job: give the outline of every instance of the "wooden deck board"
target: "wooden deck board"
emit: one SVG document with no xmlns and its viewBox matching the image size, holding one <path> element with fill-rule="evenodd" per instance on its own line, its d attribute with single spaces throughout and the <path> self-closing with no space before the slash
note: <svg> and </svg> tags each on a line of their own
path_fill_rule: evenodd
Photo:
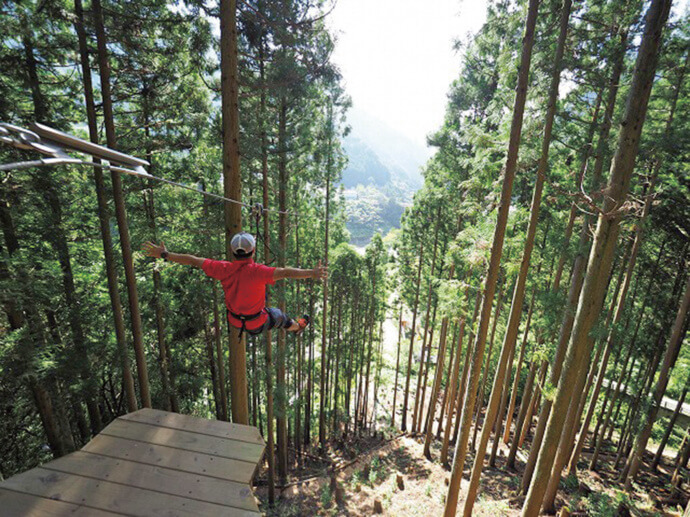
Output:
<svg viewBox="0 0 690 517">
<path fill-rule="evenodd" d="M 259 508 L 250 488 L 247 484 L 225 481 L 198 475 L 193 475 L 170 469 L 163 468 L 81 452 L 77 452 L 45 464 L 42 468 L 111 482 L 184 497 L 258 512 Z"/>
<path fill-rule="evenodd" d="M 264 447 L 264 441 L 259 432 L 255 427 L 213 420 L 191 419 L 183 415 L 152 409 L 143 409 L 136 412 L 121 416 L 120 419 L 187 431 L 223 438 L 252 443 Z"/>
<path fill-rule="evenodd" d="M 160 493 L 129 486 L 49 470 L 39 467 L 13 477 L 3 483 L 3 487 L 20 492 L 103 510 L 137 516 L 177 515 L 244 516 L 257 517 L 257 512 L 205 502 L 174 495 Z"/>
<path fill-rule="evenodd" d="M 187 431 L 176 430 L 142 423 L 117 419 L 107 426 L 101 433 L 108 436 L 115 436 L 143 442 L 161 445 L 185 450 L 256 463 L 262 458 L 264 446 L 209 436 Z"/>
<path fill-rule="evenodd" d="M 146 516 L 177 516 L 194 515 L 255 517 L 261 514 L 249 483 L 263 456 L 265 445 L 256 428 L 145 409 L 115 420 L 81 450 L 0 483 L 0 514 L 54 517 L 64 515 L 106 517 L 117 515 Z"/>
<path fill-rule="evenodd" d="M 0 514 L 10 516 L 16 516 L 29 515 L 33 517 L 113 517 L 123 515 L 65 502 L 49 499 L 2 488 L 0 488 Z"/>
<path fill-rule="evenodd" d="M 254 463 L 176 449 L 164 446 L 145 443 L 101 434 L 97 436 L 81 449 L 87 452 L 115 458 L 133 461 L 140 463 L 223 479 L 247 484 L 251 482 L 256 465 Z"/>
</svg>

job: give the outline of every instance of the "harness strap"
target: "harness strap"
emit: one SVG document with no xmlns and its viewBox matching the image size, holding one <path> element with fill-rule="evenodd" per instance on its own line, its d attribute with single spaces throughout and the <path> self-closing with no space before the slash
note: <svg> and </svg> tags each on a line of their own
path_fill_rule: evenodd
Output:
<svg viewBox="0 0 690 517">
<path fill-rule="evenodd" d="M 248 315 L 238 314 L 231 311 L 228 311 L 231 316 L 236 319 L 241 321 L 242 324 L 240 329 L 239 338 L 240 340 L 246 328 L 246 322 L 255 320 L 259 318 L 260 316 L 264 314 L 265 310 L 262 309 L 260 312 L 254 314 Z"/>
</svg>

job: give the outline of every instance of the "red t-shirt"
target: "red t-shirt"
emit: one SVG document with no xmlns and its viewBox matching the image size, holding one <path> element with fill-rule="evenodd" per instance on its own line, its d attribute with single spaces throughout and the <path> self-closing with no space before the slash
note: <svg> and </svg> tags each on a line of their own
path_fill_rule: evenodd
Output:
<svg viewBox="0 0 690 517">
<path fill-rule="evenodd" d="M 206 259 L 202 266 L 203 271 L 210 277 L 220 281 L 224 290 L 226 306 L 230 312 L 243 315 L 252 315 L 262 311 L 265 307 L 265 285 L 274 285 L 273 275 L 276 268 L 256 263 L 252 259 L 235 261 L 231 262 Z M 256 319 L 246 322 L 245 329 L 254 330 L 259 328 L 267 321 L 267 315 L 264 313 Z M 230 323 L 237 328 L 242 328 L 242 322 L 229 314 L 228 318 Z"/>
</svg>

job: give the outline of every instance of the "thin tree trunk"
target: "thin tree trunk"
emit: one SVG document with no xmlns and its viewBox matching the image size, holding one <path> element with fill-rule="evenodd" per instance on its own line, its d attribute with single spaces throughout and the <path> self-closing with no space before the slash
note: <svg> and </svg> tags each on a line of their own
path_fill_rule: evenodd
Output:
<svg viewBox="0 0 690 517">
<path fill-rule="evenodd" d="M 608 407 L 605 415 L 600 415 L 599 421 L 593 433 L 593 440 L 595 446 L 589 466 L 590 470 L 596 471 L 598 459 L 602 446 L 607 427 L 610 421 L 611 415 L 625 374 L 627 370 L 627 365 L 632 354 L 632 346 L 631 346 L 624 361 L 616 384 L 615 389 L 611 390 L 613 382 L 609 382 L 607 393 L 604 400 L 608 402 Z"/>
<path fill-rule="evenodd" d="M 486 382 L 490 368 L 494 341 L 497 324 L 500 317 L 503 301 L 504 285 L 502 282 L 499 289 L 489 341 L 489 348 L 482 376 L 480 387 L 478 394 L 478 402 L 476 407 L 474 433 L 471 442 L 471 449 L 475 449 L 476 439 L 478 433 L 480 416 L 484 402 L 484 398 L 486 387 Z M 484 425 L 488 424 L 485 420 Z"/>
<path fill-rule="evenodd" d="M 416 325 L 420 286 L 423 258 L 423 252 L 424 248 L 423 243 L 420 238 L 419 259 L 416 284 L 415 300 L 413 308 L 413 315 L 411 331 L 410 344 L 408 354 L 408 360 L 406 378 L 405 392 L 403 406 L 401 429 L 404 433 L 407 429 L 407 417 L 409 394 L 410 380 L 412 364 L 414 339 L 416 330 Z"/>
<path fill-rule="evenodd" d="M 466 355 L 463 370 L 463 379 L 458 379 L 462 354 L 462 346 L 466 323 L 466 317 L 462 316 L 459 323 L 458 337 L 456 346 L 457 350 L 450 381 L 449 405 L 440 456 L 440 461 L 444 467 L 448 467 L 448 452 L 450 441 L 450 436 L 453 418 L 456 413 L 456 401 L 461 400 L 462 397 L 458 397 L 458 393 L 462 390 L 468 369 L 470 357 L 471 343 L 468 338 Z M 469 302 L 470 289 L 469 289 L 472 273 L 469 269 L 466 278 L 467 285 L 465 289 L 465 305 Z"/>
<path fill-rule="evenodd" d="M 268 329 L 265 333 L 265 352 L 266 366 L 265 371 L 266 381 L 266 416 L 267 426 L 266 439 L 267 443 L 266 456 L 268 467 L 268 493 L 269 505 L 273 505 L 275 501 L 275 472 L 274 439 L 273 376 L 272 333 Z M 266 97 L 265 88 L 262 87 L 260 97 L 260 136 L 262 171 L 262 200 L 265 211 L 263 215 L 263 239 L 264 245 L 263 256 L 266 263 L 270 263 L 270 212 L 267 211 L 269 207 L 268 158 L 268 147 L 266 131 Z M 265 85 L 265 78 L 264 39 L 262 35 L 259 45 L 259 62 L 261 83 Z M 307 410 L 305 426 L 305 445 L 309 443 L 308 419 L 310 414 Z M 267 291 L 266 296 L 266 307 L 271 302 Z M 307 395 L 307 404 L 309 409 L 309 397 Z"/>
<path fill-rule="evenodd" d="M 221 411 L 221 407 L 219 387 L 217 371 L 215 359 L 214 343 L 209 328 L 207 313 L 199 306 L 199 316 L 203 322 L 204 340 L 208 363 L 211 376 L 214 405 L 216 418 L 220 420 Z M 166 410 L 170 411 L 170 398 L 166 398 L 167 406 Z M 167 382 L 163 376 L 163 383 Z M 161 361 L 164 359 L 161 355 Z"/>
<path fill-rule="evenodd" d="M 214 336 L 216 359 L 216 364 L 218 365 L 219 385 L 221 404 L 221 413 L 220 420 L 224 421 L 228 421 L 228 406 L 223 355 L 222 340 L 220 322 L 220 317 L 218 307 L 218 292 L 217 283 L 213 282 L 212 287 L 213 297 L 212 301 L 214 324 Z"/>
<path fill-rule="evenodd" d="M 436 405 L 442 379 L 445 355 L 447 334 L 449 319 L 446 315 L 442 321 L 439 348 L 437 356 L 437 364 L 434 382 L 432 389 L 427 416 L 425 428 L 425 433 L 424 454 L 429 460 L 431 457 L 430 449 L 433 432 L 432 431 Z M 454 275 L 454 267 L 452 264 L 450 268 L 449 278 L 452 279 Z"/>
<path fill-rule="evenodd" d="M 391 427 L 395 428 L 395 413 L 397 405 L 398 379 L 399 375 L 400 355 L 401 346 L 402 330 L 402 317 L 403 309 L 402 311 L 403 304 L 401 298 L 400 303 L 399 328 L 397 345 L 396 368 L 394 386 L 394 395 L 391 413 Z"/>
<path fill-rule="evenodd" d="M 533 311 L 536 298 L 536 284 L 531 297 L 531 301 L 527 319 L 528 323 L 523 334 L 523 340 L 521 346 L 512 388 L 511 396 L 506 419 L 505 430 L 503 437 L 504 443 L 509 444 L 510 430 L 516 403 L 518 389 L 519 387 L 520 373 L 522 369 L 523 361 L 528 339 L 528 335 L 530 327 L 531 317 Z M 516 429 L 515 434 L 519 433 L 520 424 L 516 423 Z M 509 461 L 508 465 L 511 466 Z"/>
<path fill-rule="evenodd" d="M 450 349 L 450 355 L 446 372 L 446 380 L 445 387 L 443 391 L 443 397 L 441 403 L 441 410 L 438 419 L 436 439 L 440 439 L 443 431 L 443 422 L 447 408 L 449 399 L 448 397 L 449 393 L 449 388 L 451 381 L 451 377 L 456 359 L 455 351 L 455 347 L 451 346 Z M 456 322 L 450 337 L 451 341 L 454 341 L 456 333 L 458 327 Z"/>
<path fill-rule="evenodd" d="M 286 358 L 286 337 L 284 331 L 277 331 L 277 375 L 276 379 L 277 395 L 276 421 L 277 437 L 278 474 L 281 484 L 286 484 L 288 465 L 287 397 L 286 372 L 285 362 Z M 278 261 L 279 267 L 286 267 L 287 237 L 287 219 L 286 214 L 287 202 L 287 100 L 283 95 L 280 101 L 278 128 L 279 151 L 278 162 L 278 201 L 280 213 L 279 218 L 279 242 Z M 285 297 L 285 285 L 279 288 L 279 306 L 281 311 L 286 312 Z M 321 400 L 323 405 L 324 394 L 322 382 Z M 322 354 L 322 360 L 326 357 Z"/>
<path fill-rule="evenodd" d="M 593 343 L 590 337 L 590 332 L 601 311 L 603 305 L 606 285 L 618 236 L 621 214 L 616 212 L 626 199 L 636 158 L 654 76 L 661 33 L 670 9 L 670 0 L 652 0 L 647 16 L 645 32 L 640 48 L 627 104 L 620 131 L 617 149 L 612 162 L 610 178 L 591 250 L 587 271 L 567 353 L 553 404 L 554 409 L 551 413 L 535 469 L 534 482 L 530 485 L 522 512 L 523 517 L 538 515 L 551 473 L 569 402 L 573 397 L 573 390 L 586 371 Z"/>
<path fill-rule="evenodd" d="M 322 452 L 325 450 L 326 443 L 325 390 L 326 363 L 324 361 L 326 356 L 327 338 L 328 298 L 328 281 L 326 278 L 323 283 L 323 321 L 321 351 L 321 374 L 320 397 L 319 426 L 319 445 Z M 329 228 L 330 206 L 330 183 L 332 151 L 333 113 L 333 105 L 329 103 L 328 110 L 328 133 L 326 175 L 325 210 L 324 259 L 324 265 L 328 268 L 329 250 Z"/>
<path fill-rule="evenodd" d="M 434 309 L 432 315 L 431 326 L 427 346 L 427 351 L 424 372 L 424 376 L 421 387 L 421 394 L 420 398 L 418 419 L 417 420 L 418 432 L 421 432 L 422 428 L 422 423 L 426 398 L 426 391 L 428 383 L 428 376 L 431 365 L 431 353 L 433 349 L 433 339 L 436 326 L 436 320 L 438 305 L 438 299 L 434 299 Z"/>
<path fill-rule="evenodd" d="M 556 109 L 561 69 L 561 62 L 564 50 L 570 12 L 571 0 L 565 0 L 562 7 L 558 42 L 550 88 L 541 152 L 530 210 L 530 216 L 520 269 L 513 294 L 511 308 L 498 367 L 496 372 L 484 426 L 474 463 L 464 507 L 464 516 L 470 517 L 476 498 L 486 449 L 498 408 L 501 401 L 508 359 L 514 352 L 523 307 L 527 278 L 535 239 L 538 220 L 551 140 L 551 135 Z M 497 432 L 495 440 L 500 440 Z"/>
<path fill-rule="evenodd" d="M 120 357 L 123 379 L 123 383 L 129 412 L 137 411 L 138 407 L 127 348 L 124 319 L 118 284 L 118 275 L 112 251 L 113 247 L 109 221 L 109 212 L 107 203 L 102 169 L 94 166 L 93 170 L 98 209 L 99 224 L 103 245 L 106 274 L 115 330 L 116 341 Z M 78 37 L 82 75 L 90 141 L 98 145 L 98 134 L 96 110 L 93 92 L 92 80 L 81 0 L 75 0 L 75 26 Z"/>
<path fill-rule="evenodd" d="M 415 434 L 419 431 L 420 405 L 420 393 L 422 385 L 422 379 L 424 368 L 424 362 L 430 323 L 430 314 L 432 306 L 432 295 L 433 281 L 437 254 L 439 230 L 441 225 L 441 207 L 439 206 L 436 216 L 436 225 L 432 255 L 432 260 L 429 278 L 429 285 L 427 297 L 426 313 L 422 344 L 420 356 L 420 365 L 418 375 L 415 398 L 415 403 L 413 413 L 413 418 L 412 433 Z"/>
<path fill-rule="evenodd" d="M 450 483 L 444 513 L 445 517 L 453 517 L 456 512 L 461 479 L 467 451 L 471 421 L 474 409 L 476 392 L 478 387 L 486 337 L 503 248 L 503 244 L 517 162 L 532 52 L 537 14 L 539 4 L 539 0 L 530 0 L 523 42 L 522 56 L 519 70 L 507 158 L 503 179 L 503 184 L 488 270 L 485 281 L 483 300 L 475 346 L 475 351 L 473 359 L 467 394 L 462 413 L 462 432 L 456 446 Z M 478 454 L 478 458 L 483 462 L 483 454 Z M 469 505 L 470 509 L 473 501 Z"/>
<path fill-rule="evenodd" d="M 681 410 L 689 388 L 686 386 L 683 391 L 670 420 L 663 437 L 655 454 L 651 467 L 652 471 L 656 471 L 662 459 L 663 453 Z"/>
<path fill-rule="evenodd" d="M 113 196 L 115 204 L 115 210 L 119 233 L 127 287 L 133 340 L 139 385 L 140 395 L 143 407 L 151 408 L 151 400 L 147 366 L 146 362 L 135 272 L 121 176 L 120 172 L 111 172 Z M 112 99 L 110 85 L 110 68 L 102 9 L 100 0 L 93 0 L 92 4 L 97 40 L 99 71 L 103 112 L 107 146 L 115 150 L 117 146 Z"/>
<path fill-rule="evenodd" d="M 470 345 L 467 350 L 467 356 L 465 360 L 458 398 L 456 402 L 457 407 L 460 408 L 460 404 L 464 401 L 468 388 L 468 381 L 471 363 L 470 357 L 473 357 L 476 351 L 475 335 L 473 331 L 479 310 L 481 306 L 482 294 L 481 290 L 477 290 L 474 308 L 474 312 L 472 318 L 469 328 L 469 339 L 468 344 Z M 457 443 L 461 423 L 460 412 L 456 417 L 454 432 L 452 440 L 452 443 Z"/>
<path fill-rule="evenodd" d="M 646 413 L 644 426 L 639 433 L 634 446 L 631 452 L 621 475 L 621 481 L 625 483 L 626 489 L 630 489 L 639 469 L 642 457 L 650 437 L 655 419 L 669 380 L 671 370 L 676 360 L 687 330 L 686 320 L 690 305 L 690 275 L 688 275 L 684 294 L 674 323 L 666 352 L 653 395 L 652 403 Z"/>
</svg>

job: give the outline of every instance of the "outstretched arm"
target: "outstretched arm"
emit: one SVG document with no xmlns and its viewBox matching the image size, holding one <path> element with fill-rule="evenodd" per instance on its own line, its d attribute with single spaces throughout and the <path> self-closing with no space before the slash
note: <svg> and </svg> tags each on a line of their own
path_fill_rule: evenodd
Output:
<svg viewBox="0 0 690 517">
<path fill-rule="evenodd" d="M 183 265 L 187 265 L 200 268 L 203 266 L 205 259 L 191 255 L 174 253 L 167 250 L 163 242 L 159 246 L 150 241 L 143 244 L 143 249 L 147 256 L 157 258 L 161 258 L 161 253 L 167 253 L 166 259 L 172 262 L 178 263 Z"/>
<path fill-rule="evenodd" d="M 289 279 L 306 279 L 311 278 L 319 280 L 323 280 L 327 277 L 328 273 L 327 267 L 322 265 L 320 261 L 315 269 L 284 268 L 276 268 L 273 275 L 273 280 L 276 281 L 288 278 Z"/>
</svg>

